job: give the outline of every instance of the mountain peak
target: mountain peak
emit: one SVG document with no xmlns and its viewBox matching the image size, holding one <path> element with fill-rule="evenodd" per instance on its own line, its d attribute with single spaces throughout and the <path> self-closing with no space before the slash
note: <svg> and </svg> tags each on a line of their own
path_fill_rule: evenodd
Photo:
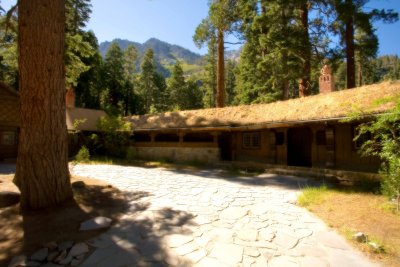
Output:
<svg viewBox="0 0 400 267">
<path fill-rule="evenodd" d="M 138 50 L 140 58 L 149 47 L 154 51 L 155 57 L 161 61 L 164 60 L 167 62 L 174 62 L 178 59 L 182 60 L 190 64 L 198 64 L 202 56 L 178 45 L 173 45 L 155 38 L 151 38 L 142 44 L 128 40 L 124 39 L 117 38 L 111 41 L 107 41 L 100 43 L 99 48 L 100 51 L 103 56 L 106 54 L 112 42 L 117 42 L 123 51 L 125 50 L 129 44 L 133 44 Z"/>
<path fill-rule="evenodd" d="M 99 44 L 99 50 L 103 57 L 105 56 L 112 42 L 117 42 L 121 49 L 124 50 L 131 44 L 137 47 L 139 62 L 147 49 L 150 48 L 153 50 L 156 63 L 159 69 L 165 76 L 169 76 L 169 72 L 167 69 L 168 65 L 175 64 L 176 60 L 180 60 L 188 64 L 195 65 L 201 64 L 202 56 L 187 49 L 177 45 L 173 45 L 155 38 L 151 38 L 146 41 L 143 44 L 124 39 L 117 38 L 111 41 L 106 41 Z"/>
</svg>

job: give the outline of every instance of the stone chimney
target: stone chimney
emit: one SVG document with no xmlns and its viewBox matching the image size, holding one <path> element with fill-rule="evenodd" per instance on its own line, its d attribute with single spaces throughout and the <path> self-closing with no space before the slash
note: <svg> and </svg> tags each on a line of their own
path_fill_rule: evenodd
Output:
<svg viewBox="0 0 400 267">
<path fill-rule="evenodd" d="M 75 94 L 73 89 L 71 88 L 67 90 L 66 97 L 66 107 L 69 108 L 75 108 Z"/>
<path fill-rule="evenodd" d="M 319 91 L 321 94 L 328 93 L 335 91 L 335 87 L 334 78 L 332 74 L 331 70 L 329 66 L 325 64 L 321 70 L 321 75 L 319 78 Z"/>
</svg>

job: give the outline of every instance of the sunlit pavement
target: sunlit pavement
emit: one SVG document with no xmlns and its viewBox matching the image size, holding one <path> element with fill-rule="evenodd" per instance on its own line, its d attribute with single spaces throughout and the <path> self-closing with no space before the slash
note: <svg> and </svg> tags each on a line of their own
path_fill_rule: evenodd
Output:
<svg viewBox="0 0 400 267">
<path fill-rule="evenodd" d="M 316 182 L 302 178 L 264 174 L 254 177 L 240 177 L 221 175 L 219 170 L 181 171 L 153 168 L 128 167 L 112 165 L 70 165 L 71 174 L 103 180 L 125 192 L 130 206 L 119 222 L 115 224 L 105 233 L 90 242 L 96 249 L 81 266 L 250 266 L 354 266 L 377 266 L 351 247 L 346 241 L 309 212 L 295 205 L 295 201 L 300 187 Z"/>
</svg>

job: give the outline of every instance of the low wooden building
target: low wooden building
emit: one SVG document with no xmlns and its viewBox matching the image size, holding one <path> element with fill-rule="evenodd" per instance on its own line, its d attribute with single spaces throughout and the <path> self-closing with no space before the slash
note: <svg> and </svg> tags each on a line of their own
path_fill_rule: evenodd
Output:
<svg viewBox="0 0 400 267">
<path fill-rule="evenodd" d="M 0 82 L 0 160 L 4 158 L 12 158 L 16 157 L 17 153 L 18 136 L 18 132 L 20 120 L 19 113 L 19 94 L 15 91 L 2 82 Z"/>
<path fill-rule="evenodd" d="M 358 149 L 361 143 L 353 141 L 355 130 L 359 122 L 342 122 L 352 113 L 357 111 L 362 113 L 363 120 L 368 120 L 372 116 L 389 111 L 394 105 L 393 100 L 377 105 L 378 100 L 397 96 L 400 92 L 400 81 L 396 81 L 361 87 L 354 89 L 322 93 L 317 95 L 266 104 L 262 104 L 164 113 L 153 115 L 134 116 L 127 119 L 132 123 L 134 134 L 134 148 L 138 156 L 147 159 L 165 159 L 175 161 L 198 161 L 212 163 L 223 161 L 243 161 L 282 165 L 340 169 L 345 170 L 376 172 L 380 163 L 377 158 L 359 156 Z"/>
<path fill-rule="evenodd" d="M 18 145 L 18 137 L 20 122 L 20 106 L 19 93 L 9 87 L 0 81 L 0 160 L 17 157 Z M 88 109 L 75 107 L 75 96 L 72 90 L 68 90 L 66 97 L 66 122 L 68 131 L 71 133 L 78 131 L 87 132 L 97 132 L 97 121 L 102 117 L 106 116 L 105 112 L 101 110 Z M 69 134 L 69 149 L 71 155 L 80 148 L 80 143 L 73 134 Z M 76 124 L 77 120 L 81 123 Z"/>
</svg>

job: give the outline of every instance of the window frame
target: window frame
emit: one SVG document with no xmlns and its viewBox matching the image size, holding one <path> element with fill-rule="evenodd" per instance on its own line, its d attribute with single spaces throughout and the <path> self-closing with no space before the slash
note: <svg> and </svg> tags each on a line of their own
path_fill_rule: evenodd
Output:
<svg viewBox="0 0 400 267">
<path fill-rule="evenodd" d="M 1 131 L 0 134 L 0 145 L 5 146 L 12 146 L 16 145 L 16 133 L 17 132 L 8 130 L 9 131 Z M 9 136 L 7 139 L 6 136 L 9 135 Z"/>
<path fill-rule="evenodd" d="M 242 137 L 242 148 L 245 149 L 261 149 L 261 132 L 243 132 Z"/>
</svg>

